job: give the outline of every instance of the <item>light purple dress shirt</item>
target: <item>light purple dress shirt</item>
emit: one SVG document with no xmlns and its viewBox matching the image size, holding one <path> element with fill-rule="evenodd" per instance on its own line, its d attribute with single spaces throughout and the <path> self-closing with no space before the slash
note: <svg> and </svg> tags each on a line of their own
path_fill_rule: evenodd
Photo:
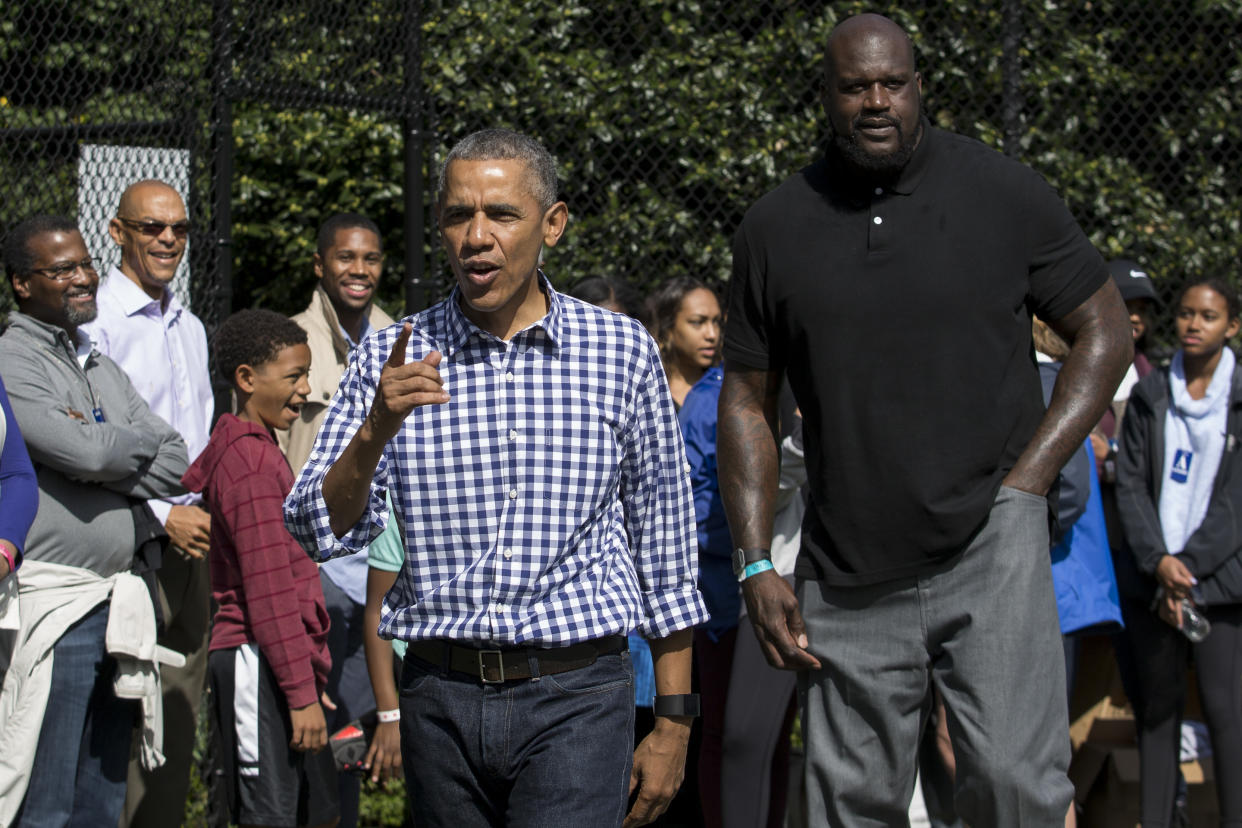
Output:
<svg viewBox="0 0 1242 828">
<path fill-rule="evenodd" d="M 208 368 L 208 350 L 204 325 L 169 291 L 165 291 L 163 302 L 153 300 L 114 265 L 100 284 L 97 295 L 98 315 L 96 320 L 81 327 L 91 338 L 96 349 L 118 363 L 155 414 L 169 423 L 183 437 L 191 464 L 207 444 L 214 408 L 214 402 Z M 172 505 L 199 503 L 200 495 L 187 494 L 163 500 L 153 500 L 148 503 L 161 523 L 165 522 Z"/>
</svg>

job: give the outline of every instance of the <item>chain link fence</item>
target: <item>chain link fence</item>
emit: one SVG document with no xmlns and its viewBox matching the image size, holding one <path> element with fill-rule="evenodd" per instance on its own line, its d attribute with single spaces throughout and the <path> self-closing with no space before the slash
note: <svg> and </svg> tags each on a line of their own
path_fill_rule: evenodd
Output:
<svg viewBox="0 0 1242 828">
<path fill-rule="evenodd" d="M 304 305 L 313 283 L 310 263 L 318 222 L 341 209 L 371 214 L 383 230 L 388 259 L 380 299 L 393 312 L 443 296 L 449 281 L 436 247 L 431 213 L 436 165 L 456 139 L 476 128 L 504 124 L 539 136 L 558 156 L 572 227 L 546 268 L 560 287 L 589 275 L 619 276 L 645 291 L 672 275 L 690 274 L 718 283 L 728 277 L 730 235 L 749 203 L 813 157 L 825 138 L 817 85 L 822 43 L 837 20 L 870 7 L 856 2 L 675 0 L 497 2 L 493 0 L 362 0 L 347 6 L 322 0 L 224 0 L 180 6 L 149 0 L 8 0 L 0 12 L 0 231 L 38 211 L 78 215 L 94 254 L 107 263 L 117 255 L 101 229 L 125 183 L 147 175 L 172 181 L 186 195 L 193 225 L 187 266 L 177 286 L 211 326 L 233 309 L 257 304 L 293 313 Z M 925 109 L 934 123 L 980 139 L 1038 168 L 1060 191 L 1105 257 L 1132 257 L 1149 270 L 1166 299 L 1191 274 L 1236 275 L 1242 236 L 1242 1 L 1103 0 L 1065 5 L 1053 0 L 943 0 L 882 9 L 912 32 L 925 82 Z"/>
<path fill-rule="evenodd" d="M 592 274 L 622 278 L 645 293 L 667 278 L 690 273 L 717 285 L 728 277 L 730 236 L 750 203 L 814 157 L 826 139 L 817 88 L 823 42 L 836 21 L 859 11 L 882 10 L 912 33 L 924 79 L 925 110 L 933 123 L 981 140 L 1034 166 L 1056 186 L 1105 258 L 1133 258 L 1151 273 L 1166 305 L 1186 277 L 1219 274 L 1236 280 L 1242 251 L 1242 0 L 927 0 L 896 6 L 808 0 L 556 0 L 247 0 L 176 4 L 152 0 L 8 0 L 0 5 L 0 233 L 36 212 L 78 216 L 93 256 L 110 265 L 118 256 L 104 229 L 126 184 L 149 176 L 169 181 L 185 195 L 192 222 L 189 253 L 175 288 L 212 329 L 231 310 L 256 305 L 291 313 L 304 308 L 315 280 L 310 265 L 318 223 L 342 209 L 369 214 L 382 228 L 388 259 L 379 298 L 390 312 L 416 308 L 445 295 L 451 282 L 437 248 L 431 210 L 437 165 L 454 141 L 475 129 L 502 124 L 536 135 L 556 153 L 572 221 L 567 236 L 548 257 L 547 272 L 560 288 Z M 11 292 L 0 289 L 0 315 L 11 306 Z M 1156 341 L 1169 341 L 1168 320 L 1157 326 Z"/>
</svg>

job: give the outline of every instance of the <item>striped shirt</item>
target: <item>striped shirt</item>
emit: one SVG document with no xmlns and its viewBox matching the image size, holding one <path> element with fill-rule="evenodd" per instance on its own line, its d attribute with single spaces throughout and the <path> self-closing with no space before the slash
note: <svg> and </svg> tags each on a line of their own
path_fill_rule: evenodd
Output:
<svg viewBox="0 0 1242 828">
<path fill-rule="evenodd" d="M 550 310 L 541 320 L 505 341 L 478 329 L 459 311 L 457 290 L 445 301 L 408 319 L 414 327 L 405 359 L 418 360 L 434 349 L 444 356 L 438 368 L 451 401 L 415 409 L 381 455 L 363 518 L 338 540 L 332 531 L 322 493 L 322 479 L 370 410 L 383 366 L 400 331 L 400 324 L 370 334 L 354 352 L 308 461 L 285 504 L 286 526 L 320 560 L 364 549 L 390 519 L 384 495 L 390 493 L 405 541 L 406 563 L 383 604 L 380 635 L 408 640 L 446 639 L 504 645 L 560 646 L 637 629 L 651 639 L 703 622 L 708 617 L 698 591 L 694 513 L 683 443 L 655 343 L 637 322 L 556 293 L 544 279 Z"/>
</svg>

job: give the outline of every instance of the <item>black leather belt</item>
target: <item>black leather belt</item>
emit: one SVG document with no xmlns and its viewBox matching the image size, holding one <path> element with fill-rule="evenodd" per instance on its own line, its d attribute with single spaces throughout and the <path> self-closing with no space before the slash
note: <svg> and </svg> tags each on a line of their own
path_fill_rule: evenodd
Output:
<svg viewBox="0 0 1242 828">
<path fill-rule="evenodd" d="M 530 661 L 532 656 L 537 664 L 540 675 L 552 675 L 589 666 L 601 656 L 620 652 L 628 648 L 628 639 L 620 634 L 564 647 L 542 648 L 517 648 L 483 649 L 464 646 L 441 640 L 425 640 L 408 643 L 407 654 L 444 671 L 459 674 L 486 684 L 495 684 L 511 680 L 528 679 L 532 677 Z"/>
</svg>

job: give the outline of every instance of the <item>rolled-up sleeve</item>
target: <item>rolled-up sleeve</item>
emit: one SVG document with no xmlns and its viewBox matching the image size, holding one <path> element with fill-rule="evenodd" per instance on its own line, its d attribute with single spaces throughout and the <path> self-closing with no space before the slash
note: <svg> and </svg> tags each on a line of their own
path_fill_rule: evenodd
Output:
<svg viewBox="0 0 1242 828">
<path fill-rule="evenodd" d="M 322 490 L 324 477 L 346 447 L 369 412 L 379 372 L 365 344 L 357 348 L 332 400 L 309 456 L 284 504 L 283 510 L 285 524 L 290 533 L 313 558 L 320 561 L 364 551 L 386 527 L 389 513 L 386 505 L 388 453 L 381 457 L 372 481 L 368 505 L 358 522 L 338 539 L 330 526 L 329 514 Z"/>
<path fill-rule="evenodd" d="M 703 623 L 709 617 L 697 584 L 697 557 L 694 510 L 688 462 L 663 371 L 654 353 L 637 387 L 633 417 L 625 433 L 622 466 L 622 496 L 632 553 L 642 593 L 642 611 L 639 630 L 646 638 L 663 638 L 673 632 Z"/>
</svg>

